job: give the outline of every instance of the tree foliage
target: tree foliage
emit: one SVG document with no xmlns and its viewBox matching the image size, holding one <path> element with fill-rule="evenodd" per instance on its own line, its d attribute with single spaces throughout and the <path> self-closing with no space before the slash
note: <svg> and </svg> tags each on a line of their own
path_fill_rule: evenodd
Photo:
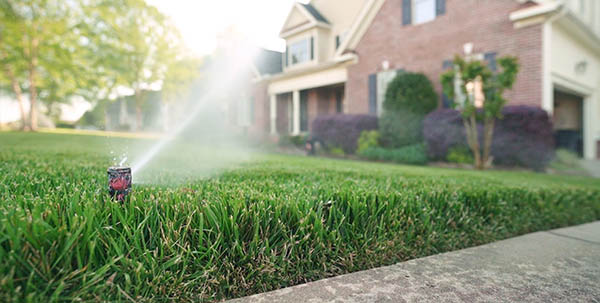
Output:
<svg viewBox="0 0 600 303">
<path fill-rule="evenodd" d="M 52 103 L 69 101 L 71 96 L 78 95 L 93 103 L 108 99 L 114 99 L 128 89 L 135 93 L 138 126 L 142 125 L 141 109 L 145 101 L 144 91 L 160 89 L 163 84 L 169 90 L 175 91 L 178 83 L 187 83 L 183 78 L 191 75 L 186 71 L 182 73 L 183 48 L 180 35 L 168 18 L 154 7 L 141 0 L 0 0 L 0 87 L 11 92 L 20 103 L 23 124 L 34 130 L 37 126 L 37 102 L 41 101 L 50 107 Z M 30 118 L 25 122 L 25 94 L 31 102 Z M 172 82 L 164 81 L 170 77 Z"/>
<path fill-rule="evenodd" d="M 500 71 L 493 73 L 484 62 L 477 60 L 467 60 L 457 55 L 454 60 L 455 68 L 441 75 L 441 79 L 444 93 L 450 98 L 454 100 L 453 105 L 461 111 L 466 132 L 467 142 L 474 156 L 475 165 L 479 170 L 491 165 L 492 160 L 490 156 L 495 123 L 496 119 L 502 118 L 502 109 L 508 101 L 503 97 L 505 90 L 512 88 L 519 70 L 518 58 L 509 56 L 500 58 L 497 62 L 500 67 Z M 477 106 L 475 93 L 467 90 L 467 84 L 477 82 L 481 83 L 484 100 L 481 106 Z M 477 125 L 477 121 L 483 121 L 484 130 L 483 143 L 483 152 L 480 147 Z M 464 96 L 459 100 L 458 96 Z M 460 90 L 456 91 L 457 86 Z"/>
</svg>

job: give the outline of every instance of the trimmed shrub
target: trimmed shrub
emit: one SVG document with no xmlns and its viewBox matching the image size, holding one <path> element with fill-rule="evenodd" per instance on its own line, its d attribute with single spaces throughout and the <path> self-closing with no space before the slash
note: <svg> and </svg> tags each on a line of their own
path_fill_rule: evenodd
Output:
<svg viewBox="0 0 600 303">
<path fill-rule="evenodd" d="M 400 163 L 404 164 L 423 165 L 427 164 L 427 159 L 425 146 L 422 144 L 418 144 L 396 149 L 388 149 L 380 147 L 371 147 L 363 151 L 360 155 L 365 158 L 371 160 L 383 161 Z"/>
<path fill-rule="evenodd" d="M 423 73 L 414 73 L 406 72 L 398 74 L 388 85 L 383 106 L 385 111 L 389 111 L 394 112 L 403 111 L 417 114 L 424 115 L 434 110 L 438 104 L 438 97 L 430 80 Z"/>
<path fill-rule="evenodd" d="M 378 147 L 379 145 L 379 141 L 380 135 L 378 131 L 374 130 L 372 131 L 363 131 L 360 136 L 358 140 L 358 146 L 357 153 L 359 154 L 371 147 Z"/>
<path fill-rule="evenodd" d="M 312 127 L 312 135 L 328 147 L 339 147 L 347 154 L 352 154 L 356 151 L 358 139 L 363 131 L 377 129 L 377 117 L 372 115 L 358 115 L 337 114 L 333 115 L 318 116 L 313 122 Z"/>
<path fill-rule="evenodd" d="M 495 164 L 511 166 L 518 166 L 531 168 L 537 170 L 543 170 L 553 158 L 554 150 L 553 126 L 548 115 L 542 108 L 526 106 L 508 106 L 503 109 L 503 119 L 497 120 L 492 145 L 492 154 Z M 465 132 L 460 114 L 457 110 L 444 109 L 429 114 L 424 121 L 424 136 L 428 149 L 427 153 L 430 159 L 445 160 L 451 147 L 458 146 L 466 146 Z M 482 127 L 479 132 L 481 142 Z"/>
<path fill-rule="evenodd" d="M 424 116 L 404 111 L 400 112 L 384 112 L 379 121 L 379 128 L 381 135 L 381 141 L 383 146 L 389 148 L 398 148 L 423 142 L 423 138 L 422 133 Z"/>
<path fill-rule="evenodd" d="M 387 89 L 383 106 L 384 112 L 380 119 L 379 128 L 382 138 L 382 145 L 389 148 L 398 148 L 423 142 L 422 132 L 424 116 L 436 108 L 438 103 L 438 98 L 432 84 L 426 76 L 420 73 L 400 73 L 390 82 Z"/>
<path fill-rule="evenodd" d="M 452 147 L 449 151 L 447 158 L 448 163 L 468 164 L 472 164 L 474 163 L 474 159 L 472 153 L 467 146 L 457 146 L 456 147 Z"/>
</svg>

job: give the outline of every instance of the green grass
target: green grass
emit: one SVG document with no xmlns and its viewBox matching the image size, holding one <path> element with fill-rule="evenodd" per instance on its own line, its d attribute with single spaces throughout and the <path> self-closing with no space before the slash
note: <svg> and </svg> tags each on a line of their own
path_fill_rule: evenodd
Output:
<svg viewBox="0 0 600 303">
<path fill-rule="evenodd" d="M 253 294 L 318 279 L 481 244 L 529 232 L 582 223 L 600 219 L 600 181 L 591 178 L 554 176 L 522 172 L 480 172 L 276 155 L 256 155 L 253 161 L 238 163 L 222 173 L 195 177 L 195 171 L 171 185 L 136 185 L 128 202 L 122 205 L 109 199 L 106 193 L 106 169 L 110 162 L 107 151 L 116 146 L 126 146 L 135 139 L 111 139 L 94 136 L 75 135 L 0 133 L 0 288 L 0 302 L 89 301 L 209 301 Z M 146 147 L 150 142 L 138 141 Z"/>
</svg>

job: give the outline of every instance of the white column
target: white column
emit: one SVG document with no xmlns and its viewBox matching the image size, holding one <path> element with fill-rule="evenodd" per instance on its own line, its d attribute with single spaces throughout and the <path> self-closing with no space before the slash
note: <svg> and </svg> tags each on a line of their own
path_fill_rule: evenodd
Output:
<svg viewBox="0 0 600 303">
<path fill-rule="evenodd" d="M 293 122 L 292 135 L 296 135 L 300 134 L 300 95 L 298 90 L 294 90 L 296 91 L 293 91 L 292 99 L 293 107 Z"/>
<path fill-rule="evenodd" d="M 277 118 L 277 107 L 276 109 L 277 103 L 277 96 L 276 94 L 272 94 L 271 96 L 270 94 L 270 132 L 273 136 L 277 134 L 276 124 Z"/>
</svg>

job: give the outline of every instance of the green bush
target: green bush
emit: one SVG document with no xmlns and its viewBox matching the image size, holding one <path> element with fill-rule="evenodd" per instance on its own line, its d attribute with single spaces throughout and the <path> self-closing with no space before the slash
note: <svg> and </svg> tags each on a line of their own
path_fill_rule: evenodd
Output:
<svg viewBox="0 0 600 303">
<path fill-rule="evenodd" d="M 359 154 L 369 148 L 374 147 L 378 147 L 379 145 L 379 139 L 380 135 L 378 131 L 363 131 L 360 136 L 358 140 L 358 146 L 357 153 Z"/>
<path fill-rule="evenodd" d="M 423 135 L 422 133 L 424 116 L 436 108 L 438 104 L 438 98 L 432 84 L 424 74 L 418 73 L 400 73 L 390 82 L 387 89 L 383 106 L 384 110 L 379 122 L 379 129 L 383 146 L 390 148 L 398 148 L 423 142 Z"/>
<path fill-rule="evenodd" d="M 391 148 L 398 148 L 416 144 L 423 141 L 422 129 L 424 116 L 408 112 L 384 112 L 379 121 L 379 131 L 381 135 L 381 142 L 384 147 Z"/>
<path fill-rule="evenodd" d="M 292 147 L 301 148 L 303 149 L 306 142 L 306 136 L 304 135 L 289 135 L 287 136 L 281 136 L 279 141 L 279 145 L 283 147 Z"/>
<path fill-rule="evenodd" d="M 406 164 L 421 165 L 425 165 L 427 162 L 426 150 L 424 144 L 417 144 L 415 145 L 407 146 L 402 148 L 394 149 L 388 149 L 380 147 L 372 147 L 367 149 L 360 154 L 360 156 L 372 160 L 392 162 Z"/>
<path fill-rule="evenodd" d="M 468 147 L 462 146 L 457 146 L 449 149 L 448 155 L 447 157 L 447 161 L 451 163 L 466 164 L 473 164 L 474 160 L 471 152 Z"/>
<path fill-rule="evenodd" d="M 328 151 L 330 155 L 341 157 L 345 156 L 345 154 L 344 150 L 340 147 L 330 147 Z"/>
<path fill-rule="evenodd" d="M 430 80 L 423 73 L 413 73 L 407 72 L 398 74 L 388 85 L 383 105 L 384 110 L 390 112 L 408 112 L 423 116 L 437 108 L 438 104 L 438 97 Z"/>
</svg>

